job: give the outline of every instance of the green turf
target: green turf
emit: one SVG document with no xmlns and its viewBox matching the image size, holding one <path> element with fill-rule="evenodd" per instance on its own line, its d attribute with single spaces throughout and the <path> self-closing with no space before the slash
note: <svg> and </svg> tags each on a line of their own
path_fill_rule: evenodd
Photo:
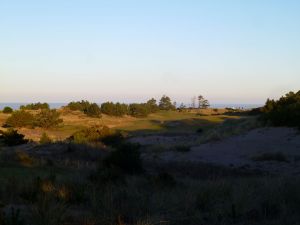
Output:
<svg viewBox="0 0 300 225">
<path fill-rule="evenodd" d="M 201 116 L 194 113 L 183 112 L 171 111 L 161 111 L 154 114 L 152 114 L 145 118 L 140 119 L 124 125 L 119 126 L 115 129 L 131 132 L 137 133 L 158 132 L 170 133 L 174 132 L 178 133 L 182 132 L 183 133 L 195 132 L 200 127 L 204 129 L 210 128 L 215 126 L 221 123 L 225 120 L 229 118 L 237 118 L 239 117 L 218 115 L 208 116 Z"/>
</svg>

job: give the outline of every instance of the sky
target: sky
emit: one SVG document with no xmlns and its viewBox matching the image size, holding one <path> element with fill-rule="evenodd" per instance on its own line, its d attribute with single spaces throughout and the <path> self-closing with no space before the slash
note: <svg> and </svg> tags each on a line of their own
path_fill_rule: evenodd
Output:
<svg viewBox="0 0 300 225">
<path fill-rule="evenodd" d="M 151 97 L 159 98 L 164 93 L 178 102 L 190 102 L 192 97 L 200 94 L 209 99 L 211 103 L 231 103 L 262 104 L 268 98 L 277 98 L 289 91 L 300 90 L 300 0 L 203 0 L 193 1 L 161 0 L 137 1 L 111 0 L 107 1 L 95 0 L 56 0 L 46 1 L 0 0 L 0 102 L 65 102 L 84 99 L 97 102 L 111 101 L 132 102 L 142 102 Z"/>
</svg>

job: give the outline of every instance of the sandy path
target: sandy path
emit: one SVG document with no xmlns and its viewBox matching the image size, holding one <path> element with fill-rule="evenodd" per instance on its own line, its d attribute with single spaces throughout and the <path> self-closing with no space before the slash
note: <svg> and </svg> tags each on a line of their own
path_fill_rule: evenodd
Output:
<svg viewBox="0 0 300 225">
<path fill-rule="evenodd" d="M 183 153 L 171 151 L 161 153 L 159 158 L 165 161 L 178 161 L 201 162 L 209 163 L 233 167 L 244 167 L 254 169 L 259 169 L 277 173 L 300 174 L 300 136 L 299 131 L 289 128 L 261 128 L 250 131 L 247 134 L 231 137 L 221 141 L 204 144 L 192 148 L 190 152 Z M 288 158 L 289 162 L 267 161 L 254 161 L 251 157 L 265 153 L 275 153 L 277 152 L 281 152 Z"/>
</svg>

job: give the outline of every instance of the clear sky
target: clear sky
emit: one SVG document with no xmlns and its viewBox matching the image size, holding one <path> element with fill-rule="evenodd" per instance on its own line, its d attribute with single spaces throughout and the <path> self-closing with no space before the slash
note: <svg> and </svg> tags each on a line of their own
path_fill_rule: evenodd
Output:
<svg viewBox="0 0 300 225">
<path fill-rule="evenodd" d="M 18 0 L 0 0 L 0 102 L 31 102 L 35 101 L 64 102 L 83 99 L 99 102 L 108 100 L 129 102 L 136 101 L 143 101 L 150 97 L 158 97 L 163 94 L 167 94 L 178 102 L 190 102 L 191 96 L 201 94 L 205 96 L 213 103 L 263 103 L 267 97 L 276 98 L 291 90 L 295 91 L 300 89 L 300 0 L 293 0 L 197 0 L 148 0 L 127 1 L 102 0 L 50 0 L 46 1 Z"/>
</svg>

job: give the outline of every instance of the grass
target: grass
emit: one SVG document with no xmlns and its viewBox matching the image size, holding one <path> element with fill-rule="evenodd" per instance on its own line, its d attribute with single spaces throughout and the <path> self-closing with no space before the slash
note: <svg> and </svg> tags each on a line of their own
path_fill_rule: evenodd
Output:
<svg viewBox="0 0 300 225">
<path fill-rule="evenodd" d="M 257 155 L 253 157 L 252 156 L 252 160 L 257 161 L 270 161 L 285 162 L 289 162 L 289 161 L 285 155 L 281 152 L 278 152 L 274 153 L 263 153 L 259 155 Z"/>
<path fill-rule="evenodd" d="M 17 199 L 20 204 L 26 205 L 26 201 L 31 199 L 33 208 L 37 210 L 42 210 L 45 205 L 40 203 L 51 200 L 50 206 L 45 208 L 45 212 L 40 211 L 39 215 L 47 212 L 51 209 L 53 213 L 52 217 L 59 216 L 56 206 L 63 206 L 69 218 L 64 218 L 64 223 L 72 224 L 72 221 L 77 220 L 79 224 L 86 224 L 78 221 L 79 217 L 93 221 L 97 224 L 109 225 L 114 224 L 142 224 L 143 220 L 149 224 L 158 224 L 162 221 L 167 221 L 167 224 L 181 225 L 204 224 L 210 225 L 217 224 L 272 224 L 276 225 L 285 224 L 295 224 L 299 219 L 300 211 L 299 202 L 300 179 L 265 177 L 220 177 L 216 178 L 214 174 L 210 174 L 215 179 L 195 179 L 187 175 L 183 177 L 176 177 L 166 171 L 162 173 L 134 176 L 122 176 L 122 182 L 104 183 L 99 179 L 96 183 L 84 179 L 82 183 L 59 181 L 42 180 L 41 190 L 23 183 L 19 180 L 1 184 L 4 189 L 10 188 L 10 199 Z M 32 196 L 32 190 L 48 193 L 38 197 Z M 34 220 L 33 211 L 25 212 L 24 217 L 29 213 L 29 219 Z M 4 203 L 11 203 L 12 200 L 7 199 Z M 64 198 L 58 198 L 61 194 Z M 32 221 L 34 225 L 36 221 Z"/>
<path fill-rule="evenodd" d="M 50 167 L 30 167 L 14 165 L 6 165 L 8 166 L 4 166 L 0 167 L 0 179 L 1 183 L 4 183 L 10 179 L 13 178 L 20 181 L 25 180 L 30 180 L 36 177 L 45 177 L 50 176 L 55 174 L 59 180 L 64 180 L 68 178 L 75 177 L 76 171 L 72 170 L 63 169 Z"/>
<path fill-rule="evenodd" d="M 129 132 L 133 132 L 139 134 L 155 133 L 159 132 L 164 133 L 195 133 L 201 126 L 204 130 L 215 126 L 221 123 L 225 120 L 229 118 L 240 118 L 235 116 L 212 115 L 200 116 L 195 113 L 184 112 L 170 111 L 162 111 L 157 113 L 149 115 L 147 118 L 136 119 L 135 121 L 131 121 L 124 124 L 119 124 L 115 129 L 123 130 Z"/>
<path fill-rule="evenodd" d="M 240 118 L 236 116 L 214 115 L 199 116 L 197 112 L 162 111 L 152 114 L 145 118 L 136 118 L 128 116 L 120 117 L 115 117 L 104 115 L 100 118 L 92 118 L 87 116 L 81 112 L 77 111 L 70 111 L 66 112 L 60 109 L 63 124 L 56 128 L 47 129 L 47 130 L 40 128 L 31 129 L 25 128 L 20 128 L 19 131 L 27 138 L 35 141 L 39 140 L 43 132 L 47 132 L 50 138 L 54 140 L 63 140 L 82 128 L 98 125 L 104 125 L 113 129 L 138 134 L 144 134 L 156 132 L 167 133 L 195 133 L 199 127 L 203 128 L 205 130 L 213 127 L 227 119 L 232 118 Z M 9 115 L 0 112 L 0 124 L 2 127 Z"/>
<path fill-rule="evenodd" d="M 300 182 L 299 177 L 276 177 L 263 175 L 255 171 L 245 171 L 247 169 L 229 168 L 200 164 L 178 162 L 177 164 L 159 162 L 149 165 L 145 163 L 143 173 L 136 175 L 130 175 L 112 166 L 103 171 L 99 165 L 98 173 L 93 170 L 82 168 L 77 170 L 72 167 L 58 167 L 56 163 L 52 167 L 46 166 L 36 166 L 28 167 L 22 166 L 16 162 L 8 163 L 1 162 L 0 173 L 0 201 L 8 211 L 11 204 L 15 207 L 21 206 L 20 220 L 24 218 L 25 224 L 54 224 L 96 224 L 111 225 L 130 224 L 134 225 L 143 224 L 159 224 L 182 225 L 204 224 L 209 225 L 222 224 L 226 225 L 237 224 L 246 224 L 250 225 L 267 224 L 279 225 L 284 224 L 297 224 L 300 218 Z M 178 145 L 180 151 L 186 151 L 186 148 Z"/>
<path fill-rule="evenodd" d="M 143 172 L 134 175 L 118 168 L 119 163 L 110 163 L 109 167 L 103 167 L 105 164 L 101 157 L 89 156 L 89 152 L 96 153 L 96 149 L 75 148 L 75 144 L 59 151 L 60 142 L 47 146 L 43 146 L 31 144 L 10 148 L 4 147 L 0 152 L 1 159 L 0 176 L 0 203 L 8 212 L 11 205 L 22 208 L 20 219 L 24 219 L 26 225 L 51 224 L 88 224 L 119 225 L 123 224 L 140 225 L 166 224 L 173 225 L 185 225 L 204 224 L 208 225 L 223 224 L 246 224 L 250 225 L 267 224 L 279 225 L 284 224 L 299 224 L 300 218 L 300 177 L 280 177 L 268 176 L 257 171 L 248 170 L 244 168 L 230 168 L 197 163 L 180 162 L 176 163 L 159 161 L 155 162 L 149 161 L 143 162 Z M 46 130 L 47 134 L 55 140 L 63 139 L 82 128 L 94 125 L 106 125 L 113 129 L 126 131 L 132 134 L 141 134 L 156 133 L 164 138 L 169 138 L 168 133 L 173 140 L 175 133 L 182 137 L 192 134 L 201 141 L 217 140 L 245 132 L 260 125 L 255 118 L 241 118 L 236 116 L 210 115 L 201 112 L 204 116 L 200 116 L 196 110 L 192 112 L 160 112 L 153 114 L 146 118 L 135 118 L 127 116 L 120 118 L 103 115 L 102 119 L 90 118 L 79 112 L 73 112 L 63 113 L 64 125 L 59 127 Z M 257 155 L 254 159 L 260 161 L 267 161 L 271 160 L 286 161 L 286 156 L 281 153 Z M 186 153 L 195 142 L 192 138 L 189 143 L 181 142 L 176 136 L 173 150 Z M 38 140 L 45 129 L 21 129 L 27 136 Z M 158 154 L 169 149 L 166 144 L 152 146 L 145 146 L 151 151 Z M 58 161 L 68 159 L 81 162 L 87 166 L 78 167 Z M 4 155 L 14 151 L 18 152 L 24 150 L 17 161 Z M 114 162 L 122 161 L 131 155 L 127 154 L 114 157 Z M 39 163 L 39 157 L 46 161 L 48 157 L 55 162 L 51 165 Z M 3 223 L 1 216 L 3 212 L 0 208 L 0 224 L 13 224 L 8 222 Z M 88 166 L 92 157 L 96 166 Z M 5 119 L 0 113 L 0 121 Z M 55 151 L 47 151 L 49 146 Z M 131 166 L 132 162 L 126 164 Z M 201 128 L 201 132 L 196 133 Z"/>
<path fill-rule="evenodd" d="M 228 120 L 224 120 L 223 123 L 220 123 L 216 126 L 215 126 L 211 129 L 201 132 L 201 134 L 197 142 L 199 144 L 208 142 L 213 141 L 218 141 L 231 136 L 235 135 L 239 135 L 244 133 L 252 129 L 257 128 L 262 126 L 262 123 L 255 117 L 230 117 L 226 119 Z"/>
</svg>

